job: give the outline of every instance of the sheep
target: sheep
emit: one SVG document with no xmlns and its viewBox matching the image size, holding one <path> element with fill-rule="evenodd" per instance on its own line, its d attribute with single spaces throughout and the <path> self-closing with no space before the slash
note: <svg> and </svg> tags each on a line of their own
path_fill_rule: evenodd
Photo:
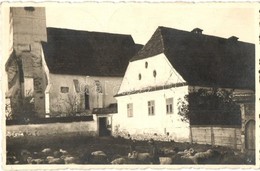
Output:
<svg viewBox="0 0 260 171">
<path fill-rule="evenodd" d="M 64 160 L 60 158 L 54 158 L 53 156 L 49 156 L 45 159 L 47 159 L 48 164 L 65 164 Z"/>
<path fill-rule="evenodd" d="M 131 155 L 131 153 L 128 154 L 128 157 L 131 159 L 135 159 L 138 163 L 147 164 L 152 164 L 152 158 L 149 153 L 140 153 L 136 151 L 133 151 Z"/>
<path fill-rule="evenodd" d="M 98 155 L 107 155 L 102 151 L 96 151 L 94 152 L 93 152 L 90 154 L 95 156 Z"/>
<path fill-rule="evenodd" d="M 27 160 L 28 164 L 43 164 L 46 162 L 42 159 L 33 159 L 32 157 L 28 157 Z"/>
<path fill-rule="evenodd" d="M 126 164 L 127 162 L 127 160 L 125 158 L 121 157 L 119 158 L 118 158 L 112 161 L 111 164 Z"/>
<path fill-rule="evenodd" d="M 167 164 L 172 164 L 172 162 L 173 162 L 171 157 L 159 157 L 160 164 L 164 165 Z"/>
<path fill-rule="evenodd" d="M 136 164 L 136 160 L 132 158 L 130 158 L 126 156 L 122 156 L 118 155 L 111 163 L 112 164 Z"/>
<path fill-rule="evenodd" d="M 191 158 L 192 160 L 195 164 L 215 164 L 219 163 L 221 158 L 221 154 L 217 151 L 209 149 L 205 152 L 199 152 L 197 153 L 193 156 L 189 156 L 190 160 Z"/>
<path fill-rule="evenodd" d="M 65 164 L 75 164 L 76 163 L 76 159 L 74 157 L 70 156 L 61 155 L 63 156 L 59 157 L 64 160 Z"/>
<path fill-rule="evenodd" d="M 64 155 L 67 155 L 69 153 L 65 150 L 61 149 L 58 151 L 60 152 Z"/>
<path fill-rule="evenodd" d="M 44 155 L 48 155 L 52 154 L 52 152 L 51 148 L 46 148 L 41 151 Z"/>
<path fill-rule="evenodd" d="M 106 154 L 102 151 L 95 151 L 94 153 L 93 151 L 89 157 L 89 162 L 93 164 L 108 164 L 109 161 Z"/>
</svg>

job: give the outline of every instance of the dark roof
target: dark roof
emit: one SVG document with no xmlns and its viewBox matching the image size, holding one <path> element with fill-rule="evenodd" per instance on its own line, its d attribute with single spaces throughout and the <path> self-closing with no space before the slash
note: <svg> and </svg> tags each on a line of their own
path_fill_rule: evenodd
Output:
<svg viewBox="0 0 260 171">
<path fill-rule="evenodd" d="M 173 66 L 189 85 L 205 86 L 229 88 L 255 89 L 255 45 L 253 44 L 242 42 L 235 39 L 227 39 L 208 35 L 200 34 L 164 27 L 158 27 L 158 28 L 147 43 L 130 61 L 134 61 L 151 57 L 159 54 L 164 53 Z"/>
<path fill-rule="evenodd" d="M 81 31 L 75 30 L 56 28 L 47 28 L 47 42 L 42 42 L 45 59 L 50 72 L 56 74 L 84 75 L 95 76 L 123 76 L 129 61 L 136 53 L 136 52 L 142 48 L 142 45 L 135 44 L 134 41 L 130 35 L 115 34 L 98 32 Z"/>
</svg>

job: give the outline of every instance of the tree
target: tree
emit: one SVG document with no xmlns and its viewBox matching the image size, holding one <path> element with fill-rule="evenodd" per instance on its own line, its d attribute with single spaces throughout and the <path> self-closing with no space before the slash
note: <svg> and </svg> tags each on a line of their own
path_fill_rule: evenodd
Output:
<svg viewBox="0 0 260 171">
<path fill-rule="evenodd" d="M 204 89 L 194 90 L 184 97 L 184 99 L 179 99 L 178 104 L 178 114 L 183 117 L 183 121 L 190 121 L 190 125 L 241 125 L 241 119 L 240 108 L 238 104 L 233 100 L 233 90 L 218 89 L 214 88 L 212 89 Z"/>
</svg>

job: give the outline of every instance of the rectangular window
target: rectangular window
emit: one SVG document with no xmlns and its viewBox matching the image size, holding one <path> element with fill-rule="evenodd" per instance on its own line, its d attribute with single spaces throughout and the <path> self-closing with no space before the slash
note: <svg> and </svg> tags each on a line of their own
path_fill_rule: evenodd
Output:
<svg viewBox="0 0 260 171">
<path fill-rule="evenodd" d="M 68 93 L 69 91 L 69 87 L 61 87 L 60 90 L 61 93 Z"/>
<path fill-rule="evenodd" d="M 127 103 L 127 116 L 129 117 L 133 117 L 133 103 L 129 103 L 128 105 Z"/>
<path fill-rule="evenodd" d="M 166 101 L 166 113 L 168 114 L 172 114 L 173 112 L 173 98 L 167 98 Z"/>
<path fill-rule="evenodd" d="M 148 101 L 148 115 L 154 115 L 155 113 L 155 102 L 153 99 L 152 101 Z"/>
</svg>

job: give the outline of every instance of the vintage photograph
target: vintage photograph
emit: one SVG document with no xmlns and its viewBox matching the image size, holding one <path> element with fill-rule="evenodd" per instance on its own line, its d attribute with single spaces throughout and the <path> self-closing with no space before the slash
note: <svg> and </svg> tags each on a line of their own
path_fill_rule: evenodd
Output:
<svg viewBox="0 0 260 171">
<path fill-rule="evenodd" d="M 1 68 L 2 102 L 4 113 L 2 117 L 3 129 L 3 154 L 5 165 L 15 169 L 21 166 L 39 164 L 39 168 L 50 165 L 87 167 L 93 165 L 126 165 L 141 166 L 166 165 L 177 166 L 216 165 L 220 168 L 233 165 L 242 166 L 255 166 L 258 154 L 256 132 L 256 95 L 256 74 L 257 48 L 259 44 L 259 10 L 255 4 L 226 4 L 130 3 L 89 3 L 57 3 L 19 4 L 5 3 L 1 4 L 2 20 L 2 51 Z"/>
</svg>

